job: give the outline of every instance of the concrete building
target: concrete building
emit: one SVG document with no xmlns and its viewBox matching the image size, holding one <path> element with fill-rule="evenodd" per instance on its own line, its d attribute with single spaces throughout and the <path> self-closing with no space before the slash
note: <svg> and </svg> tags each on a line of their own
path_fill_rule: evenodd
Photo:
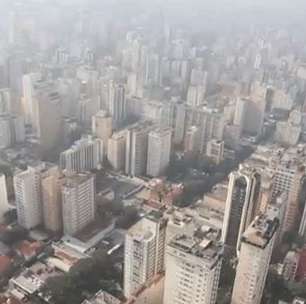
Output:
<svg viewBox="0 0 306 304">
<path fill-rule="evenodd" d="M 274 243 L 279 224 L 279 220 L 274 217 L 270 217 L 266 215 L 260 215 L 253 221 L 243 234 L 242 239 L 241 250 L 239 258 L 233 290 L 231 304 L 260 304 L 267 276 Z"/>
<path fill-rule="evenodd" d="M 107 108 L 109 112 L 112 117 L 113 123 L 113 128 L 116 129 L 120 128 L 123 124 L 125 119 L 126 119 L 126 102 L 125 89 L 124 85 L 119 84 L 115 84 L 115 83 L 111 81 L 109 85 L 109 98 Z"/>
<path fill-rule="evenodd" d="M 192 235 L 188 234 L 177 234 L 168 244 L 166 250 L 166 270 L 164 294 L 164 304 L 183 303 L 195 304 L 194 303 L 212 304 L 216 303 L 217 294 L 222 261 L 223 245 L 218 240 L 219 235 L 218 231 L 206 226 L 204 226 Z"/>
<path fill-rule="evenodd" d="M 287 281 L 294 281 L 296 277 L 297 269 L 299 264 L 299 260 L 300 256 L 298 252 L 294 251 L 289 251 L 286 255 L 283 262 L 283 269 L 282 274 L 283 278 Z"/>
<path fill-rule="evenodd" d="M 24 120 L 21 116 L 17 116 L 8 114 L 0 114 L 0 149 L 3 148 L 7 148 L 17 143 L 21 143 L 25 141 L 25 129 Z"/>
<path fill-rule="evenodd" d="M 126 142 L 126 149 L 125 172 L 126 174 L 132 176 L 140 176 L 146 174 L 147 162 L 148 140 L 148 134 L 153 128 L 151 124 L 147 122 L 142 122 L 128 129 L 127 133 Z"/>
<path fill-rule="evenodd" d="M 190 153 L 195 153 L 199 152 L 200 148 L 200 132 L 198 127 L 196 126 L 190 126 L 186 132 L 184 142 L 184 151 L 185 153 L 192 152 Z"/>
<path fill-rule="evenodd" d="M 16 202 L 17 214 L 18 221 L 19 225 L 27 229 L 31 229 L 36 227 L 42 223 L 42 211 L 41 190 L 41 186 L 40 171 L 36 168 L 30 167 L 25 171 L 18 173 L 14 176 L 14 186 Z"/>
<path fill-rule="evenodd" d="M 148 148 L 147 171 L 147 175 L 153 177 L 157 177 L 165 173 L 165 171 L 169 165 L 170 161 L 171 149 L 171 141 L 172 133 L 171 129 L 161 129 L 155 130 L 150 132 L 148 138 Z"/>
<path fill-rule="evenodd" d="M 166 221 L 163 217 L 162 213 L 152 211 L 152 212 L 142 219 L 128 230 L 125 239 L 124 266 L 124 293 L 125 297 L 130 298 L 152 281 L 157 274 L 161 273 L 164 269 L 165 240 L 166 236 Z"/>
<path fill-rule="evenodd" d="M 95 219 L 95 176 L 91 174 L 87 173 L 81 173 L 66 177 L 62 185 L 62 198 L 63 224 L 63 228 L 64 234 L 70 235 L 74 235 L 78 232 L 84 228 L 89 224 Z"/>
<path fill-rule="evenodd" d="M 4 215 L 9 209 L 8 199 L 7 192 L 6 179 L 5 175 L 0 173 L 0 223 L 3 223 L 4 219 Z"/>
<path fill-rule="evenodd" d="M 102 165 L 103 161 L 103 148 L 104 150 L 103 141 L 100 139 L 89 136 L 81 139 L 75 142 L 71 147 L 71 148 L 61 153 L 60 158 L 60 165 L 61 169 L 66 170 L 69 172 L 81 172 L 87 171 L 98 168 Z"/>
<path fill-rule="evenodd" d="M 207 145 L 207 149 L 206 154 L 215 164 L 220 164 L 224 159 L 224 141 L 217 140 L 213 139 L 214 140 L 209 141 Z"/>
<path fill-rule="evenodd" d="M 113 134 L 111 138 L 108 141 L 108 146 L 107 157 L 108 161 L 113 168 L 113 169 L 118 171 L 126 169 L 125 168 L 125 161 L 127 133 L 128 132 L 127 130 L 123 130 Z"/>
<path fill-rule="evenodd" d="M 231 173 L 229 183 L 226 203 L 222 233 L 222 240 L 225 244 L 226 248 L 229 248 L 232 252 L 236 247 L 237 255 L 240 249 L 240 240 L 245 230 L 256 216 L 256 213 L 258 201 L 260 181 L 260 177 L 256 171 L 249 167 L 241 166 L 238 171 Z"/>
<path fill-rule="evenodd" d="M 285 231 L 289 231 L 295 228 L 298 228 L 299 222 L 298 223 L 299 215 L 299 197 L 304 184 L 305 170 L 304 165 L 305 161 L 304 150 L 306 148 L 300 147 L 292 148 L 285 151 L 274 152 L 276 153 L 271 157 L 269 168 L 274 175 L 273 190 L 273 197 L 275 197 L 281 193 L 287 193 L 288 199 L 285 215 L 283 230 Z"/>
<path fill-rule="evenodd" d="M 41 182 L 42 188 L 43 213 L 44 225 L 45 229 L 50 232 L 57 233 L 61 232 L 63 224 L 62 223 L 62 208 L 61 187 L 62 175 L 58 167 L 56 166 L 51 168 L 42 174 Z"/>
<path fill-rule="evenodd" d="M 104 155 L 106 155 L 108 150 L 108 141 L 109 139 L 112 135 L 112 117 L 109 115 L 104 111 L 99 111 L 97 114 L 92 117 L 92 132 L 94 136 L 102 140 L 103 141 L 104 151 L 103 150 Z"/>
</svg>

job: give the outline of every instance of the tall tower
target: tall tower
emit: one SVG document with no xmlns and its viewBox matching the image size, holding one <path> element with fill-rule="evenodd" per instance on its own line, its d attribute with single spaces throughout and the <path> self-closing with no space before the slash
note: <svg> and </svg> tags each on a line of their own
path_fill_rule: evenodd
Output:
<svg viewBox="0 0 306 304">
<path fill-rule="evenodd" d="M 27 229 L 31 229 L 34 228 L 42 223 L 42 209 L 41 192 L 41 188 L 40 171 L 36 168 L 28 168 L 27 170 L 19 173 L 14 176 L 14 186 L 16 201 L 18 223 L 23 227 Z"/>
<path fill-rule="evenodd" d="M 148 142 L 148 134 L 152 129 L 152 125 L 148 123 L 144 122 L 145 123 L 140 123 L 136 125 L 129 129 L 127 133 L 126 144 L 126 150 L 125 173 L 131 176 L 140 176 L 146 173 L 147 160 Z"/>
<path fill-rule="evenodd" d="M 125 89 L 124 85 L 118 84 L 113 83 L 115 82 L 110 82 L 109 87 L 109 91 L 108 110 L 113 120 L 113 128 L 116 129 L 120 128 L 123 124 L 125 119 L 126 119 L 126 98 Z"/>
<path fill-rule="evenodd" d="M 5 175 L 0 173 L 0 223 L 2 223 L 4 219 L 4 215 L 9 209 L 8 198 L 7 193 L 6 180 Z"/>
<path fill-rule="evenodd" d="M 163 304 L 181 303 L 192 304 L 196 303 L 211 304 L 216 303 L 217 293 L 221 268 L 223 248 L 223 244 L 218 241 L 218 231 L 208 228 L 209 229 L 199 231 L 193 235 L 187 234 L 177 234 L 168 244 L 166 250 L 166 268 L 164 300 Z"/>
<path fill-rule="evenodd" d="M 106 155 L 107 151 L 108 143 L 109 138 L 112 136 L 112 117 L 109 115 L 104 111 L 99 111 L 97 114 L 92 117 L 92 129 L 93 135 L 97 137 L 103 141 L 104 153 L 102 154 Z"/>
<path fill-rule="evenodd" d="M 108 144 L 108 152 L 107 150 L 108 156 L 107 154 L 108 161 L 112 167 L 116 170 L 124 170 L 125 166 L 125 161 L 127 130 L 125 129 L 121 131 L 113 134 L 111 138 L 109 139 Z"/>
<path fill-rule="evenodd" d="M 61 187 L 62 175 L 60 172 L 59 168 L 56 166 L 51 168 L 42 174 L 42 182 L 41 180 L 42 188 L 43 210 L 44 226 L 46 230 L 55 233 L 61 232 L 62 228 L 62 208 Z"/>
<path fill-rule="evenodd" d="M 93 221 L 95 217 L 95 176 L 91 174 L 87 173 L 82 173 L 69 176 L 66 178 L 62 185 L 63 223 L 64 233 L 68 235 L 74 235 Z"/>
<path fill-rule="evenodd" d="M 148 283 L 154 279 L 155 275 L 162 272 L 164 268 L 165 239 L 166 235 L 166 221 L 163 217 L 162 213 L 152 211 L 147 217 L 143 218 L 137 223 L 129 229 L 126 235 L 125 240 L 124 267 L 124 294 L 128 299 Z"/>
<path fill-rule="evenodd" d="M 170 129 L 164 129 L 160 130 L 156 130 L 149 133 L 148 142 L 148 149 L 147 172 L 147 176 L 157 177 L 164 174 L 170 162 L 171 146 L 171 139 L 172 133 Z"/>
<path fill-rule="evenodd" d="M 262 296 L 268 271 L 274 243 L 279 225 L 279 221 L 277 217 L 273 217 L 267 214 L 263 214 L 255 218 L 255 219 L 243 234 L 242 239 L 241 250 L 239 258 L 231 301 L 232 304 L 260 304 Z"/>
<path fill-rule="evenodd" d="M 258 200 L 260 188 L 260 177 L 253 168 L 241 166 L 238 171 L 230 174 L 230 178 L 226 203 L 222 234 L 222 239 L 225 244 L 226 248 L 233 250 L 236 248 L 238 254 L 240 247 L 240 238 L 245 230 L 254 218 L 256 214 Z"/>
</svg>

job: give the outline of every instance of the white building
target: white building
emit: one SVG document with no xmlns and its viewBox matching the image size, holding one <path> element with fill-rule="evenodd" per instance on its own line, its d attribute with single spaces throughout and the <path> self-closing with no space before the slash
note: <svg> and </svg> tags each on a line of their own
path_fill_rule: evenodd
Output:
<svg viewBox="0 0 306 304">
<path fill-rule="evenodd" d="M 198 233 L 191 234 L 177 234 L 168 244 L 166 250 L 166 270 L 164 299 L 163 304 L 194 304 L 198 303 L 205 304 L 214 304 L 216 301 L 222 260 L 223 246 L 218 240 L 218 232 L 207 226 L 203 226 Z"/>
<path fill-rule="evenodd" d="M 277 218 L 266 215 L 260 215 L 254 220 L 244 233 L 242 237 L 242 242 L 240 255 L 236 273 L 231 303 L 234 304 L 260 304 L 269 267 L 272 252 L 277 230 L 278 230 L 279 221 Z"/>
<path fill-rule="evenodd" d="M 132 176 L 140 176 L 146 173 L 147 162 L 148 140 L 148 135 L 152 128 L 152 124 L 145 122 L 137 124 L 136 125 L 127 130 L 126 147 L 125 174 Z"/>
<path fill-rule="evenodd" d="M 216 164 L 220 164 L 224 159 L 224 141 L 217 140 L 213 139 L 214 140 L 210 140 L 207 145 L 207 149 L 206 153 L 208 157 L 212 159 L 212 161 Z"/>
<path fill-rule="evenodd" d="M 149 133 L 148 142 L 148 148 L 147 171 L 147 175 L 153 177 L 157 177 L 164 174 L 170 162 L 171 146 L 171 139 L 172 133 L 171 129 L 161 129 L 159 130 L 154 130 Z"/>
<path fill-rule="evenodd" d="M 164 257 L 166 230 L 166 221 L 161 213 L 152 211 L 147 217 L 143 218 L 137 223 L 129 229 L 126 235 L 125 240 L 124 267 L 124 293 L 125 297 L 129 298 L 146 285 L 150 283 L 158 273 L 162 272 L 164 268 Z"/>
<path fill-rule="evenodd" d="M 14 186 L 16 202 L 17 214 L 18 222 L 23 228 L 30 229 L 34 228 L 42 223 L 42 211 L 41 190 L 41 186 L 40 173 L 39 169 L 30 167 L 25 171 L 19 173 L 14 176 Z"/>
<path fill-rule="evenodd" d="M 125 166 L 126 141 L 127 135 L 127 130 L 123 130 L 121 131 L 113 134 L 111 138 L 108 141 L 108 146 L 107 157 L 110 164 L 114 169 L 118 171 L 120 170 L 124 170 Z"/>
<path fill-rule="evenodd" d="M 66 178 L 62 185 L 62 200 L 63 222 L 63 226 L 64 234 L 70 235 L 74 235 L 93 221 L 95 217 L 95 176 L 91 174 L 85 173 L 72 175 Z"/>
<path fill-rule="evenodd" d="M 73 146 L 69 149 L 61 153 L 60 158 L 60 167 L 70 172 L 81 172 L 87 171 L 98 168 L 102 165 L 103 161 L 103 148 L 104 150 L 103 141 L 100 139 L 89 136 L 81 139 L 75 142 Z"/>
<path fill-rule="evenodd" d="M 0 173 L 0 223 L 2 223 L 4 219 L 3 217 L 5 213 L 9 210 L 8 198 L 7 193 L 6 180 L 5 175 Z"/>
</svg>

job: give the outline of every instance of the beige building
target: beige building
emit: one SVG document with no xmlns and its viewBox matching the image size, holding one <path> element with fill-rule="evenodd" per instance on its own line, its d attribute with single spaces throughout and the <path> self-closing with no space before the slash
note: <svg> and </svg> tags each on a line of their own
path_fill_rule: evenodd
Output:
<svg viewBox="0 0 306 304">
<path fill-rule="evenodd" d="M 124 130 L 113 134 L 111 138 L 108 141 L 108 146 L 107 155 L 108 161 L 113 168 L 113 169 L 118 171 L 123 170 L 124 170 L 125 166 L 126 141 L 127 135 L 127 130 Z"/>
<path fill-rule="evenodd" d="M 102 140 L 103 141 L 104 151 L 105 156 L 108 150 L 108 141 L 109 139 L 112 135 L 112 117 L 109 115 L 104 111 L 99 111 L 97 114 L 92 117 L 92 129 L 93 135 Z"/>
<path fill-rule="evenodd" d="M 278 218 L 267 215 L 260 215 L 255 219 L 243 234 L 241 248 L 233 290 L 231 304 L 260 304 L 270 263 L 273 247 L 279 225 L 279 221 Z"/>
<path fill-rule="evenodd" d="M 178 234 L 173 238 L 169 242 L 166 249 L 166 270 L 164 292 L 164 304 L 194 304 L 198 303 L 207 304 L 214 304 L 216 301 L 220 274 L 222 259 L 223 245 L 218 241 L 219 231 L 203 225 L 198 231 L 194 231 L 194 234 Z"/>
<path fill-rule="evenodd" d="M 212 161 L 216 164 L 220 164 L 224 159 L 224 141 L 217 140 L 213 139 L 214 140 L 209 141 L 207 145 L 207 149 L 206 153 L 208 157 L 212 159 Z"/>
<path fill-rule="evenodd" d="M 156 276 L 164 270 L 164 256 L 166 232 L 166 221 L 163 217 L 163 213 L 152 211 L 151 213 L 142 219 L 128 230 L 125 238 L 124 267 L 124 296 L 129 299 L 134 296 L 142 289 L 149 285 Z"/>
<path fill-rule="evenodd" d="M 62 221 L 62 210 L 61 187 L 61 182 L 63 181 L 63 177 L 58 167 L 56 166 L 51 168 L 42 174 L 42 178 L 41 182 L 42 186 L 43 213 L 43 217 L 45 229 L 50 232 L 57 233 L 61 232 L 63 224 Z"/>
<path fill-rule="evenodd" d="M 64 234 L 70 235 L 74 235 L 78 232 L 84 228 L 89 224 L 94 221 L 95 217 L 95 176 L 91 174 L 87 173 L 81 173 L 68 176 L 64 181 L 62 185 L 63 225 Z"/>
</svg>

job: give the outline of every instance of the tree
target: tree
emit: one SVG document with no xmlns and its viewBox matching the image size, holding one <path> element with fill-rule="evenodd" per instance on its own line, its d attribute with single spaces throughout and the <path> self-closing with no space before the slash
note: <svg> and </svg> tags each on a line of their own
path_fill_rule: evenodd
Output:
<svg viewBox="0 0 306 304">
<path fill-rule="evenodd" d="M 8 245 L 11 245 L 21 240 L 24 240 L 27 236 L 27 232 L 24 228 L 17 226 L 16 227 L 7 229 L 4 231 L 0 233 L 0 241 L 1 241 Z"/>
</svg>

